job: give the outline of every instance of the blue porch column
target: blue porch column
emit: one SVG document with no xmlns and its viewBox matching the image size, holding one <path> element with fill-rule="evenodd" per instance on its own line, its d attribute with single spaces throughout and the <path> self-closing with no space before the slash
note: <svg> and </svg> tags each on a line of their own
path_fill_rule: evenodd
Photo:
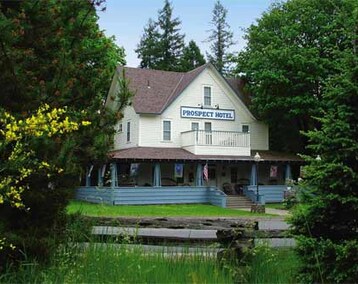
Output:
<svg viewBox="0 0 358 284">
<path fill-rule="evenodd" d="M 195 186 L 203 186 L 203 168 L 201 163 L 200 163 L 198 164 L 197 164 L 195 180 Z"/>
<path fill-rule="evenodd" d="M 160 187 L 161 185 L 161 174 L 160 163 L 156 163 L 154 164 L 153 181 L 153 186 L 156 187 Z"/>
<path fill-rule="evenodd" d="M 114 162 L 110 164 L 111 178 L 111 186 L 112 188 L 118 186 L 117 174 L 117 170 L 116 163 L 115 164 Z"/>
<path fill-rule="evenodd" d="M 292 179 L 292 175 L 291 168 L 290 164 L 288 164 L 286 165 L 285 174 L 285 180 Z"/>
<path fill-rule="evenodd" d="M 257 171 L 256 164 L 253 164 L 251 170 L 250 181 L 250 185 L 257 185 L 258 181 L 257 180 Z"/>
<path fill-rule="evenodd" d="M 87 187 L 91 186 L 91 173 L 93 169 L 93 165 L 92 165 L 86 169 L 86 177 L 85 186 Z"/>
<path fill-rule="evenodd" d="M 101 165 L 98 169 L 98 185 L 99 187 L 103 187 L 103 180 L 102 173 L 102 169 Z"/>
</svg>

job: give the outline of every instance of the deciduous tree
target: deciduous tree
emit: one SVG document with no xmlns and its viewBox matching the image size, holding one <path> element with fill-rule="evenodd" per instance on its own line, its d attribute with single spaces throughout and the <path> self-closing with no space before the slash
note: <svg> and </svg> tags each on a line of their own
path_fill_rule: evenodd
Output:
<svg viewBox="0 0 358 284">
<path fill-rule="evenodd" d="M 347 19 L 343 19 L 340 10 L 347 5 L 353 6 L 352 1 L 334 0 L 330 1 L 318 0 L 293 0 L 273 5 L 257 22 L 248 29 L 246 37 L 247 43 L 246 49 L 238 55 L 236 74 L 244 74 L 254 95 L 252 99 L 254 110 L 259 117 L 270 124 L 270 141 L 272 149 L 290 151 L 295 153 L 304 151 L 307 140 L 300 135 L 300 131 L 305 131 L 319 127 L 320 122 L 313 120 L 312 117 L 321 115 L 322 105 L 322 94 L 328 78 L 340 71 L 337 68 L 340 55 L 336 51 L 353 47 L 350 38 L 346 36 L 346 31 L 343 22 L 353 18 L 353 14 L 346 14 Z"/>
</svg>

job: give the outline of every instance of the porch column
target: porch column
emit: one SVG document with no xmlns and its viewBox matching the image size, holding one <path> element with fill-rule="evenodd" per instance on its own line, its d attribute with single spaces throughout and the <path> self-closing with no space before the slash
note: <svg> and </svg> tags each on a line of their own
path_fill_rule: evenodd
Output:
<svg viewBox="0 0 358 284">
<path fill-rule="evenodd" d="M 291 168 L 290 164 L 287 164 L 286 167 L 285 176 L 285 180 L 292 179 L 292 175 Z"/>
<path fill-rule="evenodd" d="M 256 164 L 253 164 L 251 170 L 250 181 L 250 185 L 257 185 L 258 181 L 257 180 L 257 176 L 256 172 L 257 172 Z"/>
<path fill-rule="evenodd" d="M 91 173 L 93 169 L 93 165 L 92 165 L 86 169 L 86 184 L 85 182 L 86 187 L 92 186 L 91 185 Z"/>
<path fill-rule="evenodd" d="M 102 172 L 102 168 L 103 167 L 99 166 L 98 171 L 98 185 L 99 187 L 103 187 L 103 181 Z"/>
<path fill-rule="evenodd" d="M 153 181 L 153 186 L 156 187 L 160 187 L 161 185 L 161 174 L 160 163 L 156 163 L 154 164 Z"/>
<path fill-rule="evenodd" d="M 195 180 L 195 186 L 203 186 L 203 171 L 202 164 L 200 163 L 198 164 L 197 164 Z"/>
<path fill-rule="evenodd" d="M 117 176 L 117 172 L 116 163 L 111 162 L 113 163 L 110 164 L 111 178 L 111 186 L 112 188 L 118 186 Z"/>
</svg>

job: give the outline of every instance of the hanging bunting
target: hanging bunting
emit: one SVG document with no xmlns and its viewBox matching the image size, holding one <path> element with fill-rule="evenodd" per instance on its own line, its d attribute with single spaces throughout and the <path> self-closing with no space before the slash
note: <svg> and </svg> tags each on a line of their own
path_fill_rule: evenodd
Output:
<svg viewBox="0 0 358 284">
<path fill-rule="evenodd" d="M 205 181 L 208 181 L 209 179 L 208 164 L 206 163 L 203 170 L 203 176 Z"/>
<path fill-rule="evenodd" d="M 277 166 L 271 165 L 270 170 L 270 178 L 277 178 L 278 168 Z"/>
<path fill-rule="evenodd" d="M 174 177 L 177 178 L 181 178 L 183 177 L 183 173 L 184 165 L 182 164 L 175 164 L 174 169 Z"/>
<path fill-rule="evenodd" d="M 130 175 L 131 177 L 136 176 L 138 175 L 139 163 L 132 163 L 130 169 Z"/>
</svg>

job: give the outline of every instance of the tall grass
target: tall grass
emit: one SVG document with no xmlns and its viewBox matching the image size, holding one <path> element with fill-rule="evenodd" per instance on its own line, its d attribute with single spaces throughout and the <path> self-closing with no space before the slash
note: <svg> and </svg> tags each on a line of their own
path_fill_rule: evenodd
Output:
<svg viewBox="0 0 358 284">
<path fill-rule="evenodd" d="M 157 252 L 151 252 L 145 251 L 143 246 L 139 245 L 134 246 L 127 243 L 130 239 L 121 239 L 121 243 L 96 243 L 89 236 L 91 225 L 73 215 L 71 223 L 68 227 L 67 232 L 68 240 L 66 244 L 61 245 L 55 253 L 50 264 L 46 266 L 39 265 L 36 261 L 25 261 L 16 269 L 9 267 L 6 271 L 0 272 L 0 283 L 239 283 L 295 283 L 294 276 L 298 266 L 297 258 L 292 250 L 276 250 L 265 247 L 258 247 L 249 252 L 244 259 L 237 261 L 219 261 L 211 254 L 206 254 L 202 251 L 194 254 L 178 253 L 171 253 L 167 251 Z"/>
<path fill-rule="evenodd" d="M 132 249 L 127 245 L 114 246 L 106 245 L 91 244 L 75 257 L 67 251 L 58 254 L 52 266 L 46 268 L 40 267 L 35 264 L 24 263 L 16 274 L 12 273 L 5 274 L 0 278 L 0 282 L 5 283 L 114 283 L 220 283 L 233 283 L 233 279 L 226 269 L 217 263 L 216 259 L 199 253 L 194 255 L 177 254 L 169 255 L 165 253 L 148 253 L 139 248 Z"/>
<path fill-rule="evenodd" d="M 299 260 L 294 250 L 292 249 L 275 249 L 264 246 L 258 246 L 251 251 L 249 257 L 248 265 L 241 275 L 243 276 L 244 282 L 249 283 L 297 283 L 296 276 L 299 266 Z"/>
</svg>

